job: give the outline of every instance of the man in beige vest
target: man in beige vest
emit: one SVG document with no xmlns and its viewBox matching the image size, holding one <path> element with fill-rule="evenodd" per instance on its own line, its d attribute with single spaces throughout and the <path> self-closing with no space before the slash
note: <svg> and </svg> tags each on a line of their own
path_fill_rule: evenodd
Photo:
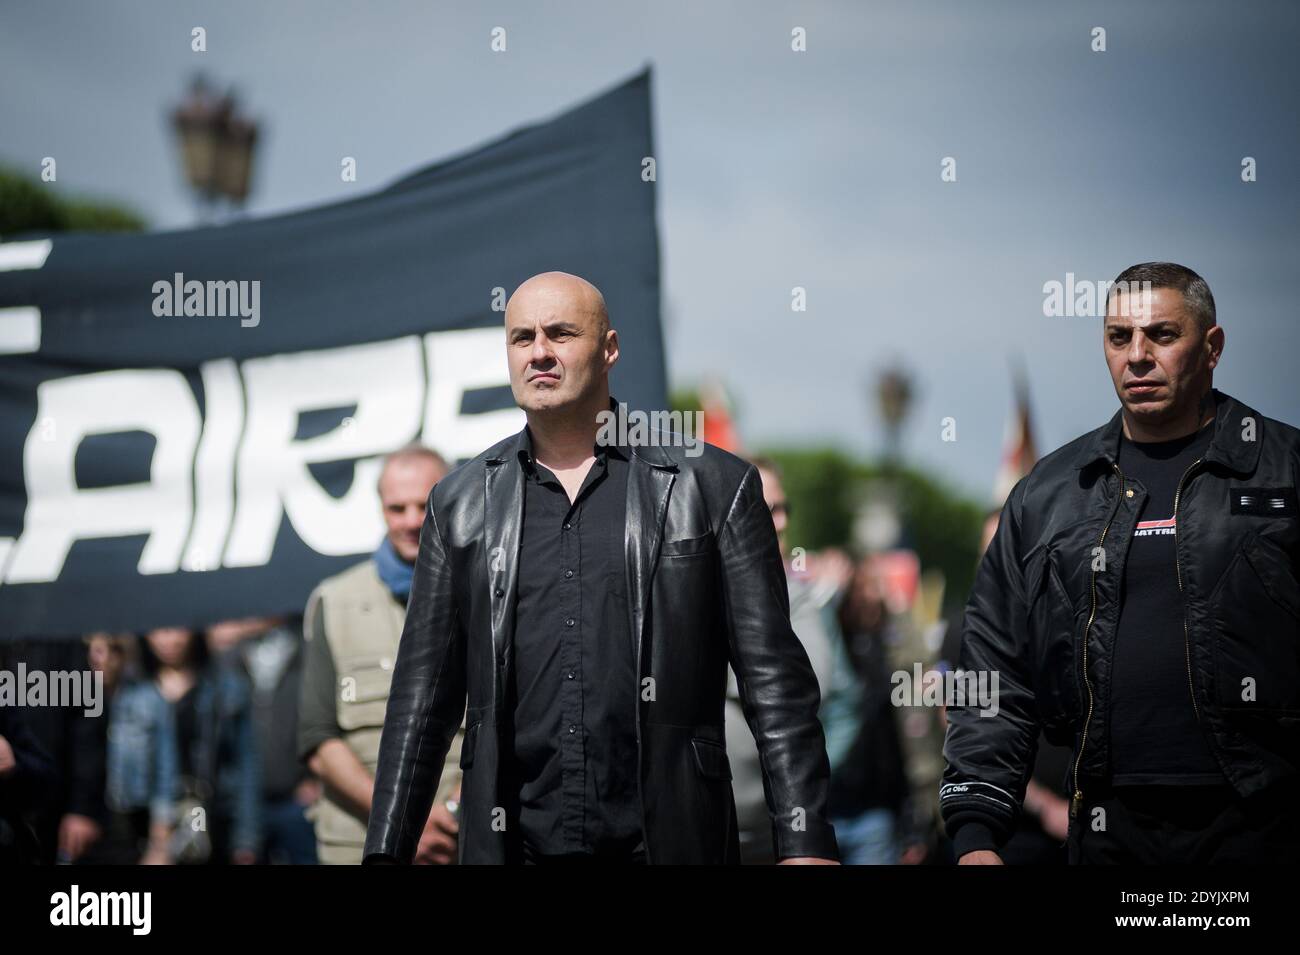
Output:
<svg viewBox="0 0 1300 955">
<path fill-rule="evenodd" d="M 321 796 L 307 813 L 314 823 L 321 864 L 361 864 L 381 733 L 429 492 L 449 470 L 443 458 L 427 448 L 411 445 L 386 457 L 377 486 L 388 533 L 373 557 L 321 583 L 309 597 L 304 622 L 307 645 L 299 719 L 298 754 L 324 783 Z M 436 797 L 419 844 L 416 861 L 443 865 L 456 860 L 461 727 L 447 756 Z"/>
</svg>

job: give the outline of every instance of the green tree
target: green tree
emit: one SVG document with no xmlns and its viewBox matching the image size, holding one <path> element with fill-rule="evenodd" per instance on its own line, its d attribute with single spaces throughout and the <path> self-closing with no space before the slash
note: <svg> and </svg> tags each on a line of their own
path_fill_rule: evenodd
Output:
<svg viewBox="0 0 1300 955">
<path fill-rule="evenodd" d="M 834 447 L 817 448 L 773 447 L 762 452 L 781 467 L 784 488 L 792 510 L 786 540 L 811 551 L 833 547 L 852 550 L 853 524 L 863 498 L 886 481 L 896 487 L 899 516 L 903 526 L 902 545 L 916 551 L 924 570 L 939 569 L 945 578 L 944 609 L 953 609 L 966 601 L 977 565 L 979 537 L 985 509 L 932 475 L 915 468 L 859 460 Z M 691 411 L 701 408 L 698 391 L 680 387 L 669 394 L 672 410 Z"/>
<path fill-rule="evenodd" d="M 856 460 L 837 449 L 770 448 L 765 454 L 779 464 L 791 510 L 787 540 L 811 550 L 835 547 L 851 549 L 855 516 L 864 496 L 887 480 L 897 489 L 897 504 L 903 529 L 902 545 L 916 551 L 923 569 L 939 569 L 946 579 L 944 606 L 951 609 L 965 601 L 974 577 L 984 508 L 923 471 L 908 467 L 893 467 Z"/>
<path fill-rule="evenodd" d="M 121 205 L 78 198 L 65 198 L 58 195 L 50 185 L 20 174 L 11 169 L 0 168 L 0 237 L 6 238 L 27 233 L 44 233 L 78 231 L 95 232 L 138 232 L 146 228 L 146 222 L 141 216 Z"/>
</svg>

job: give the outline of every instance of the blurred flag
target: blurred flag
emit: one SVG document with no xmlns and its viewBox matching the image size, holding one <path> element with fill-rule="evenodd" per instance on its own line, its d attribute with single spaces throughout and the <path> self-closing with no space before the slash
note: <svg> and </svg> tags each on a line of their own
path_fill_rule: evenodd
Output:
<svg viewBox="0 0 1300 955">
<path fill-rule="evenodd" d="M 742 453 L 742 446 L 733 419 L 731 402 L 723 387 L 717 383 L 707 383 L 700 388 L 700 400 L 704 418 L 704 439 L 707 443 L 736 454 Z"/>
<path fill-rule="evenodd" d="M 1029 473 L 1039 457 L 1033 435 L 1027 380 L 1021 363 L 1016 362 L 1012 369 L 1015 404 L 1013 412 L 1007 423 L 1002 459 L 994 486 L 993 503 L 1000 506 L 1004 502 L 1019 479 Z"/>
</svg>

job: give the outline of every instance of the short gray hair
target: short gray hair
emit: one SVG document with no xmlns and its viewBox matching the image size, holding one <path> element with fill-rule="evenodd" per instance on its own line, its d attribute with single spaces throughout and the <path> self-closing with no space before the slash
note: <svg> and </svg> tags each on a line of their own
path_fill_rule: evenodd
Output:
<svg viewBox="0 0 1300 955">
<path fill-rule="evenodd" d="M 1146 262 L 1127 267 L 1117 278 L 1107 296 L 1108 305 L 1111 297 L 1119 292 L 1141 289 L 1144 283 L 1150 283 L 1150 289 L 1174 289 L 1181 293 L 1185 306 L 1203 332 L 1217 324 L 1216 308 L 1213 296 L 1208 284 L 1199 274 L 1184 266 L 1169 262 Z"/>
</svg>

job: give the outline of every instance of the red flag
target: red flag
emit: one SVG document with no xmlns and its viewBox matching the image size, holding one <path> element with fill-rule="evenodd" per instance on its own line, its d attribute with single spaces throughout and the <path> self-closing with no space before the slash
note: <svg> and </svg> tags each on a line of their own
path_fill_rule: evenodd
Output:
<svg viewBox="0 0 1300 955">
<path fill-rule="evenodd" d="M 742 454 L 742 446 L 733 421 L 731 404 L 723 388 L 716 384 L 704 384 L 700 390 L 700 398 L 703 415 L 703 437 L 705 442 L 735 454 Z"/>
</svg>

